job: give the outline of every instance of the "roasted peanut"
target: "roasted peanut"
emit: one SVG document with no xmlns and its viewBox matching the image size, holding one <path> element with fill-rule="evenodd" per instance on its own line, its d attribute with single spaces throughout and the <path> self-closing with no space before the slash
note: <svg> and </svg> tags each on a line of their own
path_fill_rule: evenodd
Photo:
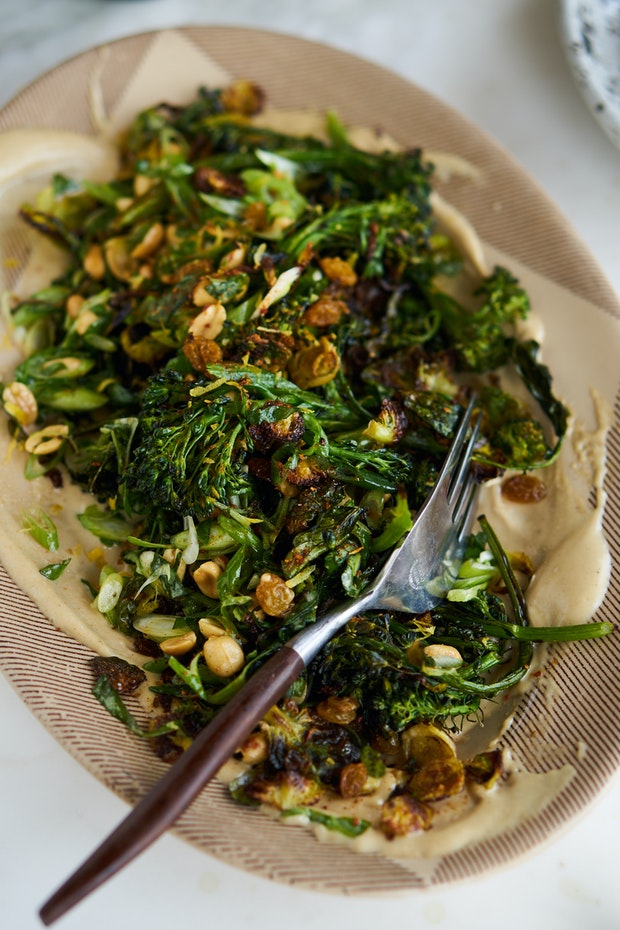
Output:
<svg viewBox="0 0 620 930">
<path fill-rule="evenodd" d="M 165 233 L 163 225 L 159 222 L 155 222 L 147 231 L 142 240 L 135 246 L 131 252 L 131 258 L 136 259 L 143 259 L 153 254 L 159 247 L 162 243 L 165 237 Z"/>
<path fill-rule="evenodd" d="M 147 193 L 153 186 L 155 182 L 153 178 L 148 177 L 144 175 L 135 175 L 133 186 L 134 188 L 134 193 L 136 197 L 140 197 Z"/>
<path fill-rule="evenodd" d="M 93 324 L 97 322 L 99 318 L 93 310 L 83 307 L 78 314 L 75 325 L 75 332 L 80 335 L 84 335 Z"/>
<path fill-rule="evenodd" d="M 11 416 L 23 426 L 28 426 L 36 421 L 38 414 L 38 405 L 35 397 L 29 388 L 24 384 L 15 380 L 9 384 L 3 389 L 2 396 L 2 401 L 6 411 Z"/>
<path fill-rule="evenodd" d="M 203 653 L 207 667 L 215 674 L 223 678 L 227 678 L 240 671 L 245 663 L 245 657 L 242 649 L 235 639 L 225 634 L 221 636 L 212 636 L 204 643 Z"/>
<path fill-rule="evenodd" d="M 83 266 L 84 270 L 88 275 L 96 280 L 101 280 L 105 275 L 106 268 L 102 249 L 100 245 L 96 243 L 92 243 L 89 247 L 85 255 L 83 262 Z"/>
<path fill-rule="evenodd" d="M 423 657 L 423 668 L 427 671 L 430 669 L 444 669 L 457 667 L 463 663 L 463 659 L 460 653 L 454 646 L 438 643 L 425 646 L 422 651 Z"/>
<path fill-rule="evenodd" d="M 243 245 L 239 245 L 222 257 L 219 266 L 219 270 L 233 270 L 242 265 L 245 260 L 247 249 L 247 247 Z"/>
<path fill-rule="evenodd" d="M 198 566 L 193 573 L 194 580 L 201 592 L 207 596 L 214 599 L 219 599 L 219 594 L 217 588 L 217 582 L 222 573 L 222 568 L 216 561 L 207 561 Z"/>
<path fill-rule="evenodd" d="M 69 428 L 67 424 L 51 424 L 31 434 L 27 439 L 24 445 L 25 450 L 40 457 L 58 450 L 69 433 Z"/>
<path fill-rule="evenodd" d="M 208 638 L 212 636 L 220 636 L 225 634 L 225 630 L 215 621 L 208 618 L 200 618 L 198 624 L 200 631 L 205 638 Z"/>
<path fill-rule="evenodd" d="M 73 319 L 77 317 L 84 301 L 84 297 L 81 295 L 76 293 L 71 295 L 67 298 L 66 305 L 66 311 L 68 316 Z"/>
<path fill-rule="evenodd" d="M 217 303 L 217 299 L 207 290 L 207 285 L 209 282 L 209 278 L 205 278 L 199 280 L 194 287 L 191 295 L 194 306 L 202 308 Z"/>
<path fill-rule="evenodd" d="M 244 763 L 249 764 L 256 764 L 263 761 L 267 758 L 269 750 L 269 741 L 267 736 L 264 732 L 257 731 L 249 736 L 239 748 L 238 753 Z"/>
<path fill-rule="evenodd" d="M 182 581 L 185 575 L 187 568 L 187 563 L 180 558 L 180 551 L 178 548 L 170 547 L 163 551 L 162 556 L 171 566 L 175 567 L 177 577 Z"/>
<path fill-rule="evenodd" d="M 130 279 L 133 272 L 133 266 L 127 241 L 121 236 L 109 238 L 104 245 L 104 253 L 106 262 L 110 271 L 118 280 L 127 281 Z"/>
<path fill-rule="evenodd" d="M 189 335 L 195 339 L 206 340 L 212 340 L 216 339 L 223 329 L 226 318 L 226 311 L 224 306 L 219 302 L 207 304 L 204 308 L 192 321 L 189 327 Z"/>
<path fill-rule="evenodd" d="M 196 634 L 192 631 L 176 636 L 168 638 L 160 643 L 160 647 L 163 652 L 168 655 L 177 656 L 185 654 L 191 650 L 196 645 Z"/>
</svg>

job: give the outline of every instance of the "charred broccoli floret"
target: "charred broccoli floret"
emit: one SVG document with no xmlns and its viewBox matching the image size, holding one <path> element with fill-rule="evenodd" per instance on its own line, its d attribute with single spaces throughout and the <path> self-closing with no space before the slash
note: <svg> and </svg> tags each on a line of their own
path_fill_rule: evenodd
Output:
<svg viewBox="0 0 620 930">
<path fill-rule="evenodd" d="M 443 330 L 448 337 L 456 352 L 462 367 L 468 371 L 485 372 L 496 369 L 508 361 L 510 354 L 507 338 L 510 334 L 508 327 L 515 323 L 517 319 L 526 317 L 530 308 L 528 296 L 511 273 L 503 268 L 495 268 L 494 272 L 484 280 L 474 292 L 474 297 L 480 298 L 480 305 L 474 310 L 468 310 L 458 304 L 456 300 L 442 295 L 435 296 L 435 303 L 441 307 Z"/>
</svg>

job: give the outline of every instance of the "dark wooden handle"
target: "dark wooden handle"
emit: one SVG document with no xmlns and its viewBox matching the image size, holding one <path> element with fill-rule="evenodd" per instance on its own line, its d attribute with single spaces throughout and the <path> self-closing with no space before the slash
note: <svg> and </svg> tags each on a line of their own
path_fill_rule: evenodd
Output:
<svg viewBox="0 0 620 930">
<path fill-rule="evenodd" d="M 286 691 L 302 672 L 304 664 L 299 654 L 287 646 L 283 647 L 269 659 L 219 712 L 153 788 L 91 855 L 48 900 L 39 911 L 41 919 L 47 927 L 121 869 L 161 835 L 191 803 L 201 790 L 230 758 L 266 712 Z"/>
</svg>

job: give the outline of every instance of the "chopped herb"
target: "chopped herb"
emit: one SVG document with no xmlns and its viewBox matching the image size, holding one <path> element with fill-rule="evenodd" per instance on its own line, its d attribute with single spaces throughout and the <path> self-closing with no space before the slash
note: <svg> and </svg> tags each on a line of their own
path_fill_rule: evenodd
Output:
<svg viewBox="0 0 620 930">
<path fill-rule="evenodd" d="M 51 563 L 39 569 L 39 573 L 49 580 L 56 580 L 61 576 L 72 559 L 67 558 L 62 561 L 55 563 Z"/>
</svg>

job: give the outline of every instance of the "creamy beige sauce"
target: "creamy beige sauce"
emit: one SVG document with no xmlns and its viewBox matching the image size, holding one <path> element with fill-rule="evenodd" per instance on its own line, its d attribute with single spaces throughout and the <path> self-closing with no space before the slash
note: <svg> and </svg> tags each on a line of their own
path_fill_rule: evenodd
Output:
<svg viewBox="0 0 620 930">
<path fill-rule="evenodd" d="M 285 817 L 284 824 L 311 829 L 321 842 L 344 846 L 361 853 L 378 853 L 392 859 L 405 860 L 425 860 L 431 872 L 433 862 L 470 845 L 491 839 L 517 826 L 526 819 L 537 815 L 573 778 L 576 770 L 570 765 L 564 765 L 543 774 L 512 769 L 499 784 L 489 790 L 474 784 L 453 797 L 434 804 L 434 817 L 429 830 L 389 839 L 379 829 L 382 806 L 396 785 L 394 776 L 388 771 L 377 790 L 371 795 L 346 800 L 333 793 L 314 805 L 314 809 L 335 815 L 366 820 L 372 826 L 358 837 L 349 838 L 320 824 L 313 823 L 304 815 Z M 228 764 L 220 773 L 220 777 L 226 784 L 243 771 L 242 764 L 233 762 Z M 267 816 L 278 817 L 279 813 L 266 804 L 261 807 Z"/>
<path fill-rule="evenodd" d="M 602 531 L 602 521 L 605 499 L 603 488 L 605 438 L 610 426 L 610 410 L 596 393 L 593 398 L 598 424 L 593 432 L 587 433 L 581 424 L 572 422 L 567 440 L 576 439 L 573 447 L 579 453 L 573 462 L 572 475 L 568 471 L 564 456 L 540 475 L 548 487 L 547 497 L 535 504 L 512 503 L 502 495 L 502 479 L 488 483 L 481 491 L 480 511 L 486 514 L 507 550 L 526 553 L 533 562 L 534 574 L 526 594 L 531 622 L 535 625 L 586 623 L 601 604 L 609 582 L 611 563 L 609 550 Z M 595 496 L 595 505 L 590 507 L 584 493 L 586 487 L 592 488 Z"/>
<path fill-rule="evenodd" d="M 429 830 L 390 840 L 377 829 L 371 829 L 351 840 L 319 824 L 309 824 L 321 841 L 351 846 L 358 852 L 378 853 L 393 859 L 438 860 L 444 856 L 476 843 L 489 840 L 515 827 L 526 819 L 536 815 L 569 783 L 574 774 L 574 768 L 568 765 L 544 774 L 534 774 L 526 772 L 514 772 L 502 784 L 491 790 L 463 791 L 455 800 L 436 815 Z M 376 823 L 380 811 L 374 812 L 368 804 L 360 804 L 356 813 Z M 345 808 L 342 812 L 351 815 L 353 811 Z"/>
<path fill-rule="evenodd" d="M 38 176 L 67 171 L 76 176 L 88 177 L 93 180 L 106 180 L 113 176 L 117 167 L 117 152 L 113 145 L 101 139 L 73 132 L 31 129 L 17 129 L 0 133 L 0 188 L 3 196 L 12 185 L 32 180 Z"/>
<path fill-rule="evenodd" d="M 599 427 L 591 434 L 575 423 L 571 426 L 574 454 L 570 475 L 564 465 L 557 465 L 543 475 L 550 482 L 548 498 L 534 505 L 512 504 L 502 497 L 500 480 L 484 488 L 479 509 L 487 514 L 507 549 L 527 551 L 536 570 L 526 596 L 534 623 L 585 622 L 600 604 L 609 579 L 609 554 L 600 528 L 603 509 L 604 444 L 610 418 L 601 398 L 594 397 Z M 97 653 L 121 656 L 139 664 L 140 660 L 123 636 L 113 631 L 88 599 L 82 579 L 96 583 L 102 561 L 117 565 L 118 555 L 114 550 L 102 550 L 95 539 L 83 530 L 76 517 L 92 500 L 70 484 L 56 491 L 46 478 L 27 483 L 23 476 L 24 457 L 3 430 L 0 434 L 0 460 L 3 470 L 0 499 L 3 515 L 0 537 L 4 566 L 56 626 Z M 439 807 L 431 830 L 390 841 L 374 828 L 353 841 L 317 825 L 310 825 L 320 840 L 343 844 L 361 852 L 379 852 L 391 858 L 429 860 L 502 833 L 543 808 L 568 782 L 575 772 L 569 765 L 542 775 L 511 770 L 502 784 L 491 791 L 476 788 Z M 113 176 L 116 158 L 109 142 L 66 133 L 17 131 L 0 135 L 0 217 L 6 218 L 44 176 L 58 170 L 104 180 Z M 488 706 L 483 727 L 468 727 L 461 740 L 460 753 L 467 757 L 497 741 L 527 686 L 520 684 L 502 704 Z M 26 294 L 49 280 L 62 257 L 45 243 L 29 241 L 29 259 L 19 281 L 19 293 Z M 468 221 L 437 197 L 434 202 L 449 230 L 456 236 L 478 274 L 486 268 L 484 251 Z M 36 504 L 46 510 L 57 524 L 61 545 L 57 553 L 46 553 L 21 528 L 21 513 Z M 363 817 L 376 824 L 392 785 L 389 773 L 377 794 L 350 802 L 333 797 L 326 803 L 331 812 Z M 293 119 L 290 112 L 272 118 L 271 125 L 294 132 L 312 131 L 318 117 Z M 19 355 L 4 332 L 0 360 L 0 377 L 8 377 Z M 71 556 L 71 563 L 59 580 L 50 584 L 38 571 L 44 564 Z M 356 142 L 385 147 L 385 136 L 359 130 Z M 540 322 L 534 317 L 526 324 L 535 338 L 542 336 Z M 239 769 L 232 763 L 220 773 L 228 781 Z M 586 504 L 590 487 L 594 489 L 595 507 Z M 464 165 L 452 164 L 452 169 L 466 173 Z"/>
</svg>

